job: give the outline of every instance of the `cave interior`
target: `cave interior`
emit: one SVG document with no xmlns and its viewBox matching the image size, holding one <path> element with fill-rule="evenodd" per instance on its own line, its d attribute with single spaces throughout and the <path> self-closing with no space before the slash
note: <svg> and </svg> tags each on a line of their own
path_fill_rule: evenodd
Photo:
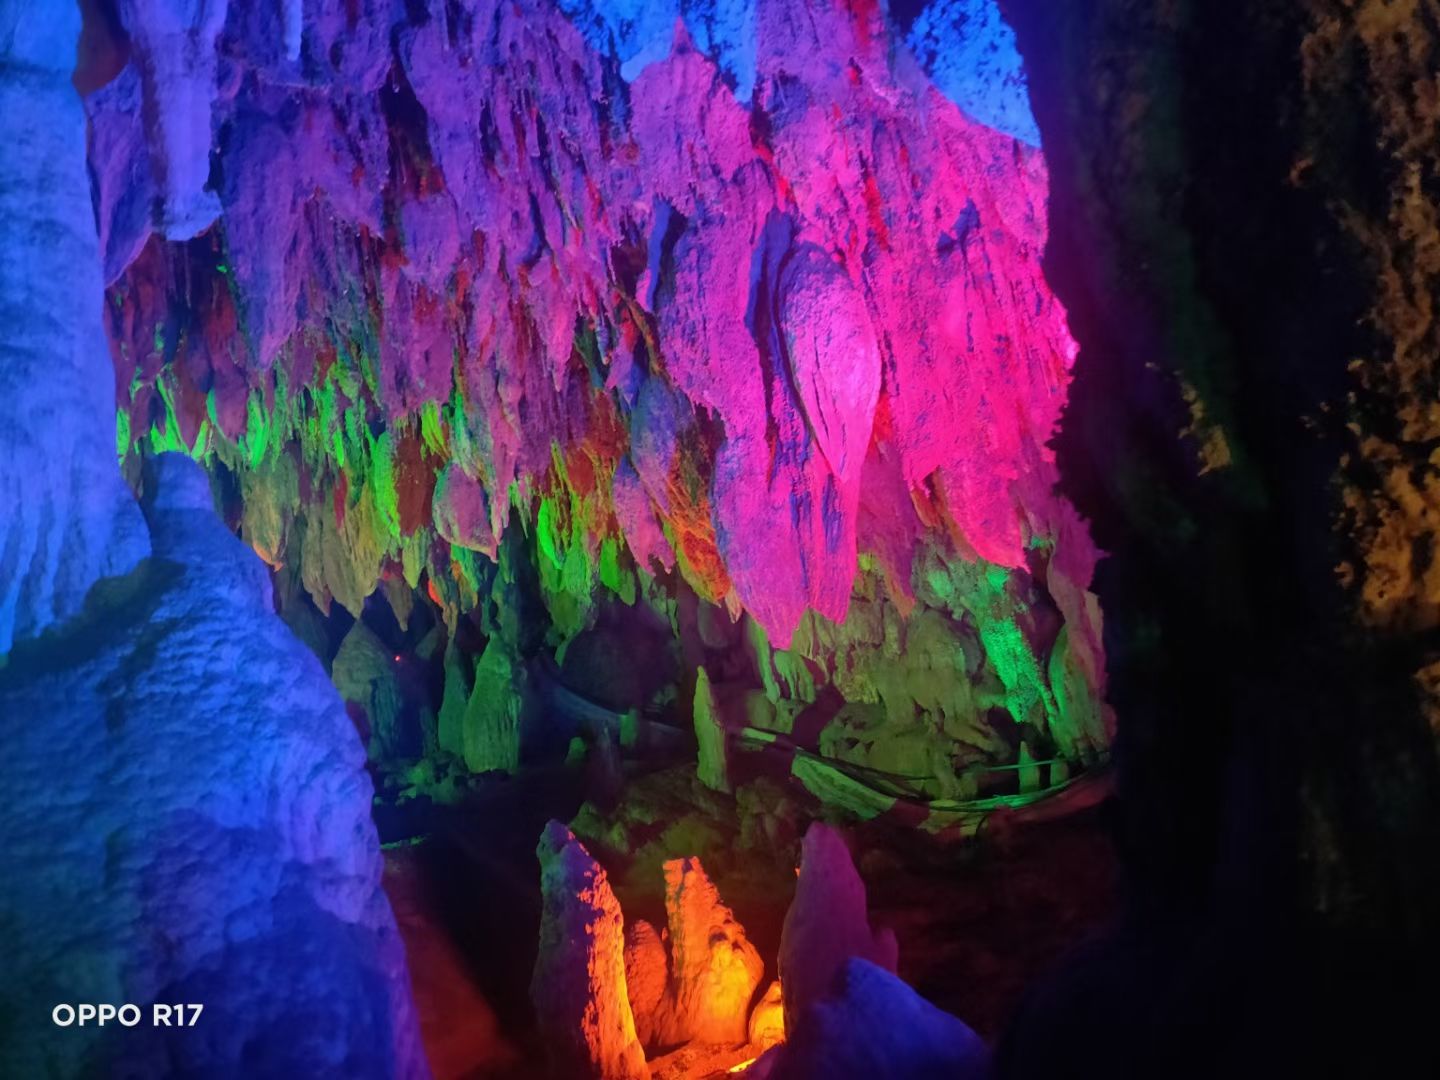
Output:
<svg viewBox="0 0 1440 1080">
<path fill-rule="evenodd" d="M 1382 1076 L 1430 1061 L 1440 921 L 1440 2 L 1426 0 L 1261 0 L 1241 5 L 1096 0 L 0 0 L 0 715 L 12 764 L 0 816 L 10 851 L 0 909 L 10 960 L 0 991 L 0 1075 L 22 1077 L 897 1080 Z"/>
</svg>

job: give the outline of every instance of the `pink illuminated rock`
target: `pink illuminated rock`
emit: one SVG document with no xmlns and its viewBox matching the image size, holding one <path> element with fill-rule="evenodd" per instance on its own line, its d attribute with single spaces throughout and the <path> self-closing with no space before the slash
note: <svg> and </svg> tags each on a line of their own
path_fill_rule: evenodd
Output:
<svg viewBox="0 0 1440 1080">
<path fill-rule="evenodd" d="M 858 487 L 860 471 L 870 440 L 875 408 L 881 385 L 881 359 L 873 325 L 860 290 L 854 286 L 844 268 L 818 248 L 808 247 L 793 254 L 785 269 L 781 285 L 779 315 L 789 362 L 810 430 L 842 487 Z"/>
<path fill-rule="evenodd" d="M 675 557 L 673 550 L 656 517 L 655 507 L 634 468 L 628 461 L 622 461 L 615 473 L 612 490 L 616 515 L 637 564 L 648 570 L 673 568 Z"/>
<path fill-rule="evenodd" d="M 497 552 L 497 541 L 492 530 L 490 516 L 490 501 L 482 485 L 463 471 L 458 465 L 452 462 L 444 467 L 437 481 L 434 494 L 433 514 L 437 534 L 447 541 L 458 546 L 482 552 L 494 559 Z"/>
<path fill-rule="evenodd" d="M 175 29 L 174 0 L 125 0 L 140 35 L 131 65 L 90 99 L 101 229 L 115 285 L 112 322 L 121 386 L 138 385 L 125 409 L 139 437 L 170 393 L 186 431 L 211 414 L 229 441 L 263 417 L 304 463 L 303 506 L 277 532 L 287 560 L 325 561 L 312 537 L 324 534 L 352 550 L 303 574 L 318 601 L 370 589 L 409 538 L 334 527 L 335 509 L 356 510 L 369 462 L 356 432 L 414 430 L 425 409 L 443 437 L 427 467 L 442 477 L 418 535 L 489 554 L 513 516 L 535 515 L 537 493 L 585 503 L 585 546 L 622 540 L 637 567 L 675 569 L 703 599 L 752 613 L 776 648 L 789 647 L 807 612 L 845 620 L 862 557 L 874 557 L 898 606 L 911 604 L 916 549 L 931 542 L 1017 570 L 1048 552 L 1044 583 L 1070 630 L 1066 676 L 1100 689 L 1099 620 L 1087 592 L 1096 554 L 1081 522 L 1057 495 L 1050 440 L 1064 403 L 1075 346 L 1041 271 L 1048 179 L 1040 151 L 965 116 L 888 31 L 883 4 L 756 0 L 753 16 L 754 98 L 738 99 L 726 72 L 680 28 L 622 92 L 613 66 L 552 0 L 484 0 L 400 7 L 374 0 L 232 5 L 215 49 L 202 49 L 215 17 L 197 21 L 173 72 L 153 45 Z M 145 249 L 136 219 L 155 193 L 184 210 L 181 189 L 204 192 L 198 151 L 212 130 L 227 132 L 215 164 L 224 212 L 209 262 L 180 245 Z M 156 109 L 152 84 L 179 88 L 142 132 L 127 107 L 139 96 Z M 437 578 L 451 573 L 442 544 L 405 549 Z M 189 323 L 157 350 L 156 332 L 178 310 Z M 585 458 L 583 483 L 561 466 Z"/>
<path fill-rule="evenodd" d="M 815 821 L 804 836 L 796 893 L 783 924 L 778 968 L 784 987 L 784 1029 L 791 1032 L 810 1006 L 828 996 L 839 972 L 851 957 L 869 961 L 892 973 L 896 968 L 898 953 L 895 936 L 890 930 L 873 930 L 869 921 L 865 887 L 856 870 L 843 839 L 830 826 Z"/>
</svg>

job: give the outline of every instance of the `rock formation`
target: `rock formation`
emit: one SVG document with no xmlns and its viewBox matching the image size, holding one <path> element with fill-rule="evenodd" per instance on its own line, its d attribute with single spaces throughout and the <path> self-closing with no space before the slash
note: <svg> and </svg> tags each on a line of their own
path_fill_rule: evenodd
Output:
<svg viewBox="0 0 1440 1080">
<path fill-rule="evenodd" d="M 86 119 L 71 81 L 80 27 L 78 7 L 61 2 L 42 17 L 20 0 L 0 2 L 0 141 L 8 148 L 0 162 L 0 347 L 0 664 L 16 638 L 31 637 L 76 615 L 96 580 L 130 571 L 149 551 L 143 522 L 114 465 L 114 381 L 102 321 L 102 282 L 85 156 Z"/>
<path fill-rule="evenodd" d="M 726 731 L 707 672 L 703 666 L 697 671 L 693 710 L 693 720 L 698 749 L 698 777 L 703 784 L 716 791 L 729 791 L 728 752 Z"/>
<path fill-rule="evenodd" d="M 474 685 L 462 722 L 462 752 L 465 763 L 474 772 L 513 770 L 519 764 L 521 744 L 520 714 L 523 697 L 523 671 L 519 671 L 501 641 L 492 639 L 477 661 Z"/>
<path fill-rule="evenodd" d="M 777 979 L 772 982 L 753 1009 L 747 1027 L 748 1044 L 764 1051 L 785 1040 L 782 982 Z"/>
<path fill-rule="evenodd" d="M 404 707 L 399 680 L 394 671 L 396 659 L 363 621 L 357 620 L 343 640 L 333 662 L 331 676 L 343 700 L 359 713 L 368 735 L 368 750 L 373 759 L 382 759 L 396 756 L 404 750 L 400 726 Z M 419 751 L 419 745 L 409 748 L 412 756 Z"/>
<path fill-rule="evenodd" d="M 787 1042 L 767 1056 L 754 1071 L 757 1080 L 988 1080 L 991 1074 L 989 1048 L 965 1023 L 929 1004 L 897 976 L 863 959 L 851 958 L 838 969 L 833 993 L 809 1008 Z"/>
<path fill-rule="evenodd" d="M 229 0 L 118 0 L 117 7 L 141 81 L 146 148 L 159 194 L 155 226 L 167 240 L 186 241 L 208 228 L 220 214 L 220 201 L 208 185 L 212 139 L 212 106 L 218 91 L 216 40 L 225 22 Z"/>
<path fill-rule="evenodd" d="M 268 571 L 214 516 L 207 476 L 189 460 L 169 454 L 156 460 L 148 477 L 146 518 L 155 555 L 127 577 L 102 581 L 84 615 L 56 628 L 43 640 L 17 643 L 0 681 L 0 714 L 10 719 L 8 790 L 0 810 L 9 856 L 3 907 L 10 952 L 0 1008 L 17 1023 L 0 1048 L 0 1073 L 73 1077 L 105 1071 L 130 1075 L 422 1077 L 426 1072 L 413 1017 L 402 948 L 379 880 L 381 867 L 362 746 L 319 662 L 271 611 Z M 195 1027 L 137 1027 L 116 1035 L 52 1025 L 49 1009 L 65 1001 L 205 1004 Z"/>
<path fill-rule="evenodd" d="M 552 1067 L 558 1076 L 592 1076 L 600 1080 L 649 1080 L 650 1072 L 639 1040 L 627 991 L 623 916 L 605 873 L 568 829 L 554 820 L 548 824 L 538 845 L 543 903 L 539 948 L 530 990 L 539 1029 L 545 1037 Z"/>
<path fill-rule="evenodd" d="M 669 989 L 669 959 L 664 938 L 650 922 L 640 919 L 628 924 L 625 931 L 625 967 L 627 991 L 633 1014 L 638 1038 L 643 1047 L 657 1046 L 655 1031 L 661 1008 Z"/>
<path fill-rule="evenodd" d="M 7 933 L 9 977 L 0 993 L 9 1031 L 0 1048 L 0 1072 L 17 1076 L 146 1075 L 423 1077 L 427 1072 L 418 1042 L 402 950 L 384 893 L 363 750 L 321 665 L 273 613 L 268 571 L 214 516 L 207 475 L 185 459 L 160 457 L 149 469 L 145 517 L 122 483 L 113 455 L 114 382 L 105 360 L 101 266 L 85 159 L 85 118 L 71 81 L 81 20 L 75 5 L 0 4 L 0 236 L 0 626 L 0 716 L 6 717 L 9 780 L 0 815 L 10 858 L 0 911 Z M 121 1033 L 53 1024 L 50 1009 L 63 1002 L 201 1003 L 206 1010 L 192 1027 L 140 1025 Z M 208 159 L 208 133 L 197 150 Z"/>
<path fill-rule="evenodd" d="M 897 966 L 898 948 L 893 931 L 872 929 L 869 921 L 865 887 L 855 868 L 843 839 L 830 826 L 818 821 L 811 825 L 804 836 L 796 893 L 784 920 L 779 957 L 779 973 L 782 980 L 785 1030 L 791 1032 L 813 1004 L 826 997 L 847 960 L 858 957 L 893 972 Z"/>
<path fill-rule="evenodd" d="M 673 0 L 655 5 L 574 0 L 325 0 L 188 6 L 172 0 L 125 0 L 114 51 L 130 60 L 87 97 L 124 455 L 131 471 L 144 451 L 181 448 L 239 487 L 231 510 L 247 540 L 326 612 L 336 603 L 357 614 L 383 579 L 447 623 L 483 618 L 506 537 L 520 532 L 544 607 L 546 646 L 559 653 L 610 604 L 699 605 L 754 620 L 765 665 L 809 667 L 849 699 L 880 706 L 922 761 L 925 797 L 975 795 L 967 765 L 1011 765 L 1015 747 L 991 722 L 997 698 L 1044 752 L 1083 768 L 1105 754 L 1099 612 L 1087 594 L 1095 552 L 1077 515 L 1054 494 L 1050 439 L 1066 397 L 1073 342 L 1038 265 L 1046 234 L 1047 168 L 1034 140 L 1012 42 L 991 0 L 936 0 L 899 40 L 880 5 L 808 0 Z M 935 696 L 902 677 L 898 657 L 923 651 L 946 666 L 946 692 Z M 474 767 L 503 767 L 509 747 L 469 746 Z M 966 761 L 936 748 L 960 741 Z M 856 745 L 891 744 L 871 730 Z"/>
<path fill-rule="evenodd" d="M 669 951 L 668 984 L 652 1025 L 654 1044 L 664 1047 L 693 1042 L 704 1045 L 738 1045 L 746 1042 L 749 1007 L 764 970 L 765 964 L 696 858 L 685 858 L 666 861 L 664 868 Z"/>
</svg>

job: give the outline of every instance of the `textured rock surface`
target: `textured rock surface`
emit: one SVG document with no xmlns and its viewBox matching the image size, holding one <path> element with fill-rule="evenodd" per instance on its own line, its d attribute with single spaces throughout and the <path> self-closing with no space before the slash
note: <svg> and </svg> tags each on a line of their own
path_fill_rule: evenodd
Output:
<svg viewBox="0 0 1440 1080">
<path fill-rule="evenodd" d="M 928 1080 L 943 1077 L 949 1080 L 986 1080 L 991 1075 L 989 1050 L 981 1039 L 960 1020 L 932 1006 L 894 974 L 858 957 L 847 961 L 837 973 L 833 993 L 809 1008 L 786 1044 L 765 1061 L 763 1076 L 777 1080 Z"/>
<path fill-rule="evenodd" d="M 1384 1075 L 1428 1054 L 1428 1005 L 1413 993 L 1440 964 L 1440 765 L 1436 753 L 1435 490 L 1437 131 L 1437 4 L 1339 0 L 1160 6 L 1135 0 L 1005 0 L 1025 61 L 1052 176 L 1052 233 L 1045 263 L 1081 346 L 1057 451 L 1064 485 L 1108 552 L 1095 581 L 1106 611 L 1110 697 L 1119 721 L 1117 828 L 1132 904 L 1125 928 L 1042 989 L 1007 1043 L 1007 1076 L 1051 1079 L 1095 1073 L 1066 1049 L 1075 1038 L 1113 1047 L 1107 1076 Z M 1196 1016 L 1224 1017 L 1211 1038 L 1195 1039 Z"/>
<path fill-rule="evenodd" d="M 730 791 L 725 732 L 708 674 L 703 666 L 698 671 L 694 698 L 693 721 L 698 748 L 697 774 L 701 782 L 714 791 Z"/>
<path fill-rule="evenodd" d="M 655 1045 L 655 1028 L 660 1008 L 667 992 L 669 979 L 669 958 L 664 940 L 652 924 L 645 920 L 636 920 L 625 927 L 625 967 L 627 992 L 635 1022 L 638 1039 L 642 1046 Z"/>
<path fill-rule="evenodd" d="M 331 678 L 344 701 L 358 712 L 368 734 L 368 749 L 371 757 L 377 759 L 394 756 L 402 750 L 401 717 L 404 705 L 399 681 L 394 671 L 395 659 L 376 636 L 358 619 L 342 641 L 332 665 Z"/>
<path fill-rule="evenodd" d="M 153 237 L 147 208 L 163 195 L 142 54 L 89 96 L 92 147 L 126 450 L 183 449 L 239 482 L 234 519 L 266 561 L 289 568 L 323 613 L 335 602 L 358 614 L 378 582 L 401 583 L 449 624 L 483 610 L 507 537 L 521 531 L 544 598 L 547 646 L 558 653 L 612 603 L 670 605 L 691 592 L 705 605 L 749 614 L 778 658 L 886 710 L 928 797 L 973 797 L 987 766 L 1012 764 L 1018 740 L 998 734 L 990 712 L 1007 709 L 1040 757 L 1085 766 L 1105 752 L 1098 611 L 1087 591 L 1095 552 L 1078 517 L 1054 492 L 1049 439 L 1065 399 L 1074 344 L 1040 270 L 1048 180 L 1039 150 L 1017 139 L 1020 90 L 1008 37 L 989 2 L 938 3 L 912 22 L 908 49 L 880 6 L 801 0 L 628 4 L 317 0 L 304 4 L 298 58 L 290 47 L 294 4 L 231 5 L 215 44 L 214 94 L 190 94 L 191 132 L 213 131 L 213 179 L 224 214 L 206 235 L 183 245 Z M 870 674 L 907 652 L 908 620 L 917 610 L 926 654 L 946 673 L 943 695 Z M 852 758 L 893 741 L 872 731 L 855 740 Z M 1057 667 L 1057 622 L 1068 643 Z"/>
<path fill-rule="evenodd" d="M 0 662 L 15 639 L 29 637 L 79 612 L 89 588 L 101 577 L 128 572 L 148 551 L 144 525 L 114 466 L 114 383 L 102 321 L 102 285 L 85 156 L 85 117 L 71 81 L 80 29 L 79 8 L 62 2 L 38 19 L 32 5 L 8 0 L 0 4 L 0 140 L 7 149 L 0 161 L 0 391 Z"/>
<path fill-rule="evenodd" d="M 146 510 L 155 556 L 127 577 L 104 581 L 84 615 L 36 643 L 21 643 L 0 680 L 0 715 L 8 720 L 9 783 L 0 814 L 10 857 L 0 914 L 7 931 L 8 969 L 0 1008 L 15 1023 L 0 1052 L 5 1075 L 285 1076 L 419 1077 L 426 1074 L 412 1014 L 403 953 L 380 881 L 381 864 L 362 747 L 322 667 L 271 612 L 268 571 L 213 515 L 206 474 L 182 457 L 158 459 Z M 49 1009 L 61 1001 L 203 1002 L 206 1010 L 194 1028 L 62 1029 L 50 1024 Z"/>
<path fill-rule="evenodd" d="M 176 241 L 188 240 L 207 228 L 220 213 L 220 203 L 214 192 L 207 189 L 212 141 L 211 109 L 217 90 L 216 39 L 225 22 L 229 0 L 117 0 L 117 12 L 127 35 L 142 88 L 142 113 L 147 139 L 148 158 L 159 195 L 155 224 L 162 235 Z"/>
<path fill-rule="evenodd" d="M 783 989 L 781 981 L 777 979 L 772 982 L 753 1009 L 747 1025 L 748 1043 L 758 1049 L 767 1050 L 785 1039 L 783 999 Z"/>
<path fill-rule="evenodd" d="M 491 640 L 477 662 L 474 686 L 462 720 L 462 757 L 470 771 L 512 770 L 518 765 L 520 754 L 519 712 L 522 689 L 520 674 L 499 640 Z"/>
<path fill-rule="evenodd" d="M 814 822 L 804 836 L 796 893 L 783 924 L 778 970 L 784 987 L 783 999 L 785 1030 L 792 1032 L 811 1006 L 828 995 L 847 959 L 864 959 L 894 972 L 899 954 L 893 931 L 872 929 L 869 919 L 865 889 L 842 838 L 823 822 Z"/>
<path fill-rule="evenodd" d="M 764 970 L 764 962 L 729 908 L 722 903 L 717 889 L 695 857 L 667 861 L 664 866 L 669 955 L 667 992 L 658 1005 L 651 1038 L 660 1047 L 692 1042 L 704 1045 L 738 1045 L 746 1042 L 749 1007 Z"/>
<path fill-rule="evenodd" d="M 1023 69 L 1013 30 L 1003 19 L 999 0 L 934 0 L 919 13 L 907 36 L 907 41 L 940 89 L 973 118 L 1035 146 L 1040 144 L 1040 133 L 1033 116 Z"/>
<path fill-rule="evenodd" d="M 623 915 L 604 872 L 563 824 L 549 822 L 536 849 L 540 862 L 543 903 L 539 948 L 530 991 L 539 1030 L 544 1034 L 552 1068 L 561 1076 L 592 1076 L 600 1080 L 648 1080 L 650 1073 L 636 1030 L 626 987 Z"/>
</svg>

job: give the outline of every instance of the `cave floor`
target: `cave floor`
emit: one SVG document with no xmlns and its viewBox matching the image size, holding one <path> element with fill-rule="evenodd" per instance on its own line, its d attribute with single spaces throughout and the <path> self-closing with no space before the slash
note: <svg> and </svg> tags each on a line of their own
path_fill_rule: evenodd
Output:
<svg viewBox="0 0 1440 1080">
<path fill-rule="evenodd" d="M 547 819 L 572 820 L 581 809 L 583 780 L 575 770 L 557 769 L 482 784 L 459 805 L 411 807 L 407 815 L 416 839 L 387 847 L 384 880 L 405 941 L 425 1045 L 437 1080 L 534 1077 L 543 1055 L 527 999 L 541 912 L 535 842 Z M 1102 928 L 1116 909 L 1116 859 L 1094 808 L 1055 821 L 1028 825 L 1002 840 L 944 841 L 893 826 L 865 825 L 847 830 L 869 892 L 872 921 L 894 928 L 900 943 L 900 974 L 935 1005 L 959 1015 L 988 1040 L 997 1037 L 1028 986 L 1071 948 Z M 784 828 L 768 850 L 745 849 L 745 807 L 696 787 L 692 768 L 657 771 L 629 779 L 607 814 L 587 806 L 574 827 L 607 869 L 628 920 L 644 918 L 663 925 L 664 913 L 658 862 L 678 854 L 697 854 L 767 963 L 762 989 L 774 976 L 781 928 L 794 886 L 793 851 Z M 741 1058 L 726 1050 L 706 1055 L 685 1048 L 652 1062 L 657 1080 L 720 1076 Z M 667 823 L 660 834 L 622 827 L 627 818 L 653 822 L 658 815 Z M 815 807 L 787 806 L 797 837 Z M 616 850 L 616 837 L 630 837 L 638 850 Z"/>
</svg>

